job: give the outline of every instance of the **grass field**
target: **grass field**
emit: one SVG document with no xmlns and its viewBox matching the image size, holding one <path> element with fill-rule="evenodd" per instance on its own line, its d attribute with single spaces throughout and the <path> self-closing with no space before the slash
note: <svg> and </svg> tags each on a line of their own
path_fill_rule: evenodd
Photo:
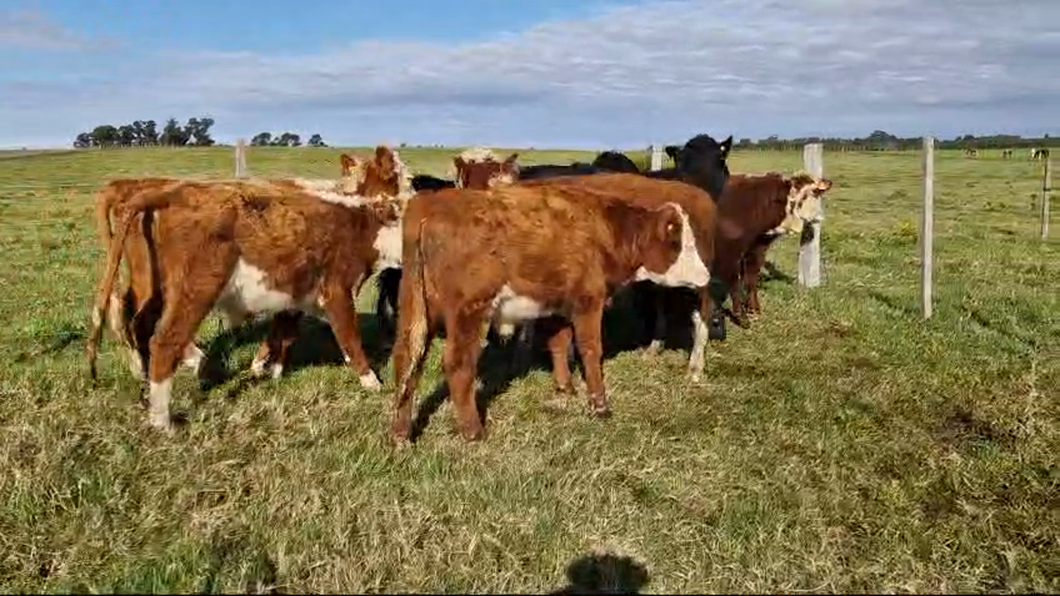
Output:
<svg viewBox="0 0 1060 596">
<path fill-rule="evenodd" d="M 490 403 L 487 441 L 468 445 L 454 433 L 448 404 L 441 405 L 414 448 L 393 453 L 386 443 L 392 382 L 390 363 L 381 364 L 386 393 L 368 394 L 337 360 L 331 336 L 309 324 L 284 379 L 251 383 L 247 371 L 261 329 L 211 343 L 215 352 L 225 347 L 230 378 L 204 391 L 184 368 L 176 379 L 174 407 L 187 413 L 188 423 L 174 440 L 146 430 L 137 387 L 109 337 L 103 344 L 100 387 L 88 383 L 82 348 L 102 251 L 92 227 L 91 192 L 110 177 L 146 174 L 225 176 L 233 170 L 231 148 L 45 154 L 0 162 L 0 592 L 398 591 L 547 592 L 600 579 L 643 592 L 1057 592 L 1060 588 L 1060 256 L 1056 240 L 1041 243 L 1031 201 L 1040 185 L 1040 165 L 1027 160 L 963 159 L 958 152 L 938 153 L 936 192 L 936 312 L 930 322 L 919 319 L 917 237 L 921 173 L 917 153 L 825 153 L 825 171 L 836 183 L 826 202 L 822 287 L 808 291 L 779 275 L 763 284 L 763 319 L 751 330 L 730 329 L 729 340 L 711 349 L 702 387 L 684 382 L 685 351 L 670 350 L 648 363 L 635 351 L 620 352 L 604 364 L 614 417 L 604 422 L 587 416 L 583 398 L 556 402 L 545 367 L 515 379 Z M 247 168 L 254 174 L 336 175 L 338 150 L 250 149 Z M 731 158 L 732 171 L 792 170 L 802 163 L 798 153 L 736 153 Z M 443 174 L 452 151 L 407 149 L 401 155 L 414 170 Z M 787 238 L 769 256 L 782 273 L 794 277 L 798 241 Z M 520 151 L 522 164 L 592 159 L 592 153 Z M 421 388 L 421 401 L 441 380 L 438 341 Z M 373 320 L 363 317 L 367 346 L 374 347 Z M 199 335 L 209 344 L 217 329 L 211 318 Z M 371 310 L 371 286 L 366 286 L 359 308 Z M 622 319 L 609 314 L 609 330 L 618 329 Z"/>
</svg>

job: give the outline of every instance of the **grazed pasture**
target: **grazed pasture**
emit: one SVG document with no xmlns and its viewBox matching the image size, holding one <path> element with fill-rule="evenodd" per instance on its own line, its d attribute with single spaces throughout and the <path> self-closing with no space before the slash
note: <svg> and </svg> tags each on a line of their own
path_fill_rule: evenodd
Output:
<svg viewBox="0 0 1060 596">
<path fill-rule="evenodd" d="M 730 329 L 729 341 L 710 350 L 704 386 L 690 387 L 682 379 L 686 353 L 670 350 L 649 365 L 634 351 L 620 352 L 604 364 L 615 416 L 604 422 L 587 417 L 583 400 L 556 401 L 545 368 L 517 378 L 490 402 L 487 441 L 468 445 L 453 433 L 448 404 L 440 406 L 415 447 L 394 454 L 383 440 L 389 419 L 391 368 L 382 368 L 387 393 L 367 394 L 340 361 L 327 328 L 307 323 L 285 378 L 251 383 L 246 372 L 261 328 L 218 340 L 212 318 L 199 333 L 213 348 L 234 347 L 226 363 L 231 378 L 201 390 L 184 369 L 177 378 L 174 407 L 187 412 L 188 424 L 173 441 L 146 430 L 134 383 L 110 340 L 105 341 L 98 389 L 87 383 L 82 346 L 102 252 L 91 223 L 91 189 L 110 177 L 147 174 L 224 176 L 233 170 L 230 148 L 44 154 L 0 163 L 0 592 L 201 591 L 553 591 L 593 575 L 644 592 L 945 592 L 1060 591 L 1060 262 L 1057 242 L 1040 243 L 1032 203 L 1039 165 L 1026 160 L 968 159 L 940 151 L 936 169 L 936 311 L 928 323 L 917 318 L 917 221 L 921 178 L 918 154 L 825 153 L 825 174 L 837 182 L 827 200 L 822 287 L 809 291 L 794 285 L 797 242 L 784 239 L 770 254 L 780 273 L 762 287 L 763 319 L 751 330 Z M 247 166 L 252 173 L 334 176 L 339 150 L 250 149 Z M 734 153 L 732 171 L 792 170 L 802 162 L 797 153 Z M 406 149 L 401 155 L 414 170 L 443 175 L 452 151 Z M 523 164 L 591 159 L 591 153 L 521 151 Z M 370 286 L 358 300 L 369 347 L 374 346 Z M 441 383 L 438 341 L 422 387 Z M 624 335 L 621 316 L 608 315 L 609 335 Z"/>
</svg>

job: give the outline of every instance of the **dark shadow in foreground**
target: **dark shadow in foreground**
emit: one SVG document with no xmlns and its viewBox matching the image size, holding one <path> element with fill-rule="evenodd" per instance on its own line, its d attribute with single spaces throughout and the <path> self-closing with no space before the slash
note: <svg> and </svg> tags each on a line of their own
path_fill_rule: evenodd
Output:
<svg viewBox="0 0 1060 596">
<path fill-rule="evenodd" d="M 568 585 L 549 594 L 554 595 L 599 594 L 638 594 L 642 588 L 649 583 L 650 577 L 646 567 L 629 557 L 610 554 L 589 554 L 575 559 L 566 570 Z"/>
</svg>

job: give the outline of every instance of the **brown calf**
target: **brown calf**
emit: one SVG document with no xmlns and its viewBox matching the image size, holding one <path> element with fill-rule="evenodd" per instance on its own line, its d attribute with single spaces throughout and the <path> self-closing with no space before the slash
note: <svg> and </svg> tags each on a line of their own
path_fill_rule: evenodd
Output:
<svg viewBox="0 0 1060 596">
<path fill-rule="evenodd" d="M 624 173 L 561 177 L 520 182 L 519 187 L 566 187 L 605 193 L 642 207 L 655 208 L 667 203 L 676 203 L 687 213 L 700 259 L 709 266 L 714 258 L 714 243 L 717 218 L 717 207 L 707 192 L 700 188 L 683 182 L 649 178 L 640 175 Z M 706 281 L 697 289 L 699 307 L 692 311 L 693 346 L 689 355 L 688 374 L 693 381 L 699 382 L 704 366 L 707 340 L 711 335 L 707 323 L 722 316 L 719 310 L 725 298 L 723 293 L 712 297 Z M 658 312 L 652 343 L 645 355 L 651 356 L 662 347 L 661 337 L 665 329 L 664 312 Z"/>
<path fill-rule="evenodd" d="M 290 314 L 301 310 L 326 317 L 351 366 L 358 372 L 362 386 L 378 389 L 380 384 L 362 349 L 352 300 L 374 264 L 393 262 L 400 258 L 400 201 L 371 202 L 312 194 L 289 182 L 243 181 L 235 182 L 185 182 L 134 197 L 121 207 L 121 222 L 108 250 L 106 272 L 98 290 L 87 351 L 93 378 L 102 323 L 129 232 L 138 220 L 152 222 L 144 237 L 153 267 L 136 273 L 159 278 L 152 286 L 162 292 L 161 311 L 149 337 L 148 350 L 142 350 L 149 381 L 149 424 L 171 431 L 169 406 L 172 378 L 201 321 L 215 308 L 227 312 L 233 321 L 253 313 Z M 281 329 L 280 335 L 289 338 L 294 329 Z M 275 335 L 266 344 L 283 344 Z"/>
<path fill-rule="evenodd" d="M 153 332 L 161 312 L 165 293 L 160 276 L 152 274 L 147 237 L 153 235 L 152 213 L 135 214 L 135 222 L 125 243 L 122 257 L 126 262 L 128 276 L 122 290 L 111 295 L 109 318 L 111 330 L 128 348 L 130 369 L 134 375 L 143 377 L 147 372 L 143 365 L 148 349 L 148 341 Z M 270 182 L 289 189 L 307 192 L 327 201 L 352 204 L 393 198 L 406 199 L 412 194 L 407 169 L 396 152 L 380 145 L 371 161 L 356 155 L 348 160 L 350 167 L 344 169 L 345 175 L 337 181 L 300 179 L 274 180 Z M 180 180 L 163 178 L 113 180 L 98 192 L 96 207 L 97 227 L 106 248 L 112 237 L 112 222 L 117 210 L 138 195 L 180 184 Z M 287 348 L 292 340 L 301 314 L 296 311 L 274 319 L 268 340 L 262 342 L 250 368 L 254 375 L 261 376 L 270 368 L 273 377 L 281 376 Z M 198 371 L 203 359 L 202 350 L 193 342 L 187 346 L 183 363 Z M 230 328 L 240 325 L 248 314 L 237 309 L 221 310 L 223 322 Z M 209 195 L 195 195 L 187 199 L 203 198 L 208 201 Z"/>
<path fill-rule="evenodd" d="M 488 148 L 474 147 L 464 151 L 453 159 L 454 171 L 453 179 L 457 188 L 483 189 L 512 184 L 518 177 L 518 167 L 517 163 L 518 153 L 514 153 L 502 161 Z"/>
<path fill-rule="evenodd" d="M 403 223 L 403 265 L 397 338 L 394 351 L 396 390 L 392 437 L 399 442 L 408 439 L 414 395 L 437 323 L 445 324 L 446 339 L 443 364 L 459 429 L 466 439 L 478 439 L 485 433 L 473 395 L 482 326 L 487 320 L 499 325 L 555 315 L 571 320 L 584 365 L 592 412 L 599 416 L 608 414 L 601 364 L 601 322 L 605 299 L 617 288 L 635 279 L 651 279 L 670 285 L 704 286 L 709 274 L 696 249 L 696 241 L 684 209 L 672 202 L 649 210 L 618 197 L 573 186 L 545 186 L 533 187 L 507 187 L 488 190 L 444 190 L 410 200 Z M 551 351 L 565 362 L 570 331 L 549 338 Z"/>
<path fill-rule="evenodd" d="M 804 224 L 822 221 L 821 195 L 831 187 L 832 181 L 801 172 L 789 177 L 776 173 L 760 175 L 732 175 L 718 201 L 718 227 L 716 249 L 715 274 L 728 285 L 735 318 L 743 325 L 747 324 L 748 315 L 757 315 L 760 311 L 757 288 L 760 271 L 764 264 L 766 251 L 779 238 L 787 234 L 801 233 Z M 741 279 L 746 288 L 746 298 L 741 300 L 739 293 Z"/>
</svg>

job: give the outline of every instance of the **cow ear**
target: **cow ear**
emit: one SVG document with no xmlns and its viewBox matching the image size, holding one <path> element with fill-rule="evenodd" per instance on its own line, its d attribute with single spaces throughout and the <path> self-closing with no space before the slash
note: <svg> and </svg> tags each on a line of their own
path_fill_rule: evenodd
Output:
<svg viewBox="0 0 1060 596">
<path fill-rule="evenodd" d="M 513 153 L 503 162 L 506 164 L 510 165 L 515 163 L 517 159 L 519 154 L 517 153 Z"/>
<path fill-rule="evenodd" d="M 823 192 L 829 190 L 833 184 L 831 180 L 822 178 L 818 180 L 815 184 L 815 189 L 820 192 Z"/>
<path fill-rule="evenodd" d="M 381 145 L 376 147 L 375 160 L 377 165 L 381 171 L 390 174 L 394 173 L 396 169 L 396 162 L 395 157 L 391 149 L 383 145 Z"/>
<path fill-rule="evenodd" d="M 731 148 L 733 141 L 732 135 L 727 138 L 720 144 L 721 148 L 721 152 L 723 156 L 727 156 Z"/>
</svg>

